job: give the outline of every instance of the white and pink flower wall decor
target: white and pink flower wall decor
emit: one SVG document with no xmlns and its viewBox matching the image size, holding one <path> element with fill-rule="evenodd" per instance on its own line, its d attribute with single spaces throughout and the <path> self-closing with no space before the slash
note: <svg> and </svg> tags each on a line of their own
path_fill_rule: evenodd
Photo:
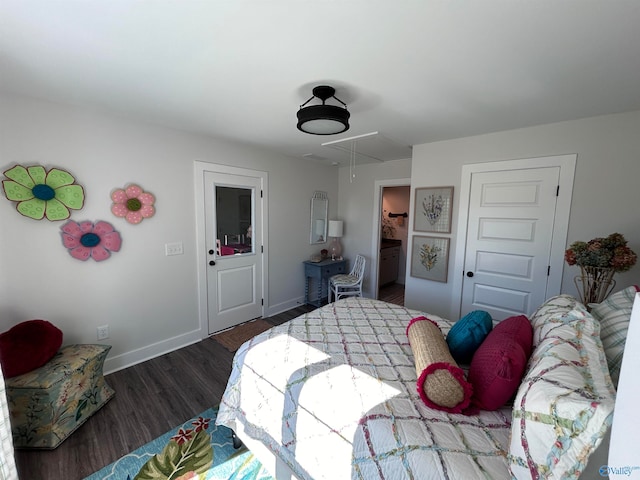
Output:
<svg viewBox="0 0 640 480">
<path fill-rule="evenodd" d="M 94 223 L 90 221 L 77 222 L 70 220 L 61 227 L 63 244 L 68 249 L 71 256 L 76 259 L 85 261 L 91 258 L 97 262 L 103 261 L 111 257 L 111 252 L 119 252 L 122 242 L 119 232 L 115 231 L 112 225 L 104 221 L 98 221 Z"/>
<path fill-rule="evenodd" d="M 155 213 L 155 198 L 153 194 L 146 192 L 139 186 L 134 184 L 130 184 L 123 189 L 117 189 L 112 192 L 111 197 L 113 203 L 111 207 L 112 213 L 118 217 L 124 217 L 130 224 L 137 224 L 141 223 L 143 219 L 152 217 Z"/>
<path fill-rule="evenodd" d="M 75 221 L 70 219 L 72 210 L 81 210 L 85 205 L 85 190 L 70 173 L 59 168 L 48 169 L 41 165 L 24 166 L 15 165 L 3 172 L 2 189 L 5 197 L 16 204 L 16 210 L 25 217 L 36 220 L 46 219 L 50 221 L 68 220 L 61 228 L 62 243 L 72 257 L 78 260 L 85 261 L 91 258 L 98 263 L 111 257 L 112 253 L 121 251 L 122 237 L 109 222 L 103 221 Z M 145 191 L 137 184 L 129 183 L 125 187 L 113 190 L 111 194 L 111 212 L 116 216 L 125 219 L 129 224 L 137 225 L 144 219 L 155 216 L 155 195 Z"/>
</svg>

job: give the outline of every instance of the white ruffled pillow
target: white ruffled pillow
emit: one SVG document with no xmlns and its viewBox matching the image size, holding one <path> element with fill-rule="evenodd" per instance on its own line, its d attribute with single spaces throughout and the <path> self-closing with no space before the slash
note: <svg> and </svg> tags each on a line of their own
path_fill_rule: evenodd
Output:
<svg viewBox="0 0 640 480">
<path fill-rule="evenodd" d="M 615 398 L 615 391 L 609 375 L 604 352 L 600 338 L 600 326 L 580 303 L 570 296 L 562 295 L 548 300 L 530 317 L 534 332 L 534 350 L 529 361 L 528 370 L 518 390 L 514 403 L 510 447 L 507 458 L 511 472 L 516 479 L 544 478 L 577 478 L 586 466 L 589 456 L 600 444 L 612 421 Z"/>
</svg>

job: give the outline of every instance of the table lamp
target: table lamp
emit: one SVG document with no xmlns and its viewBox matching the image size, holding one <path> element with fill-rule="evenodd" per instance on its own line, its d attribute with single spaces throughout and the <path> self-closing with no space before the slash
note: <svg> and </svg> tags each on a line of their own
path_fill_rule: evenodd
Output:
<svg viewBox="0 0 640 480">
<path fill-rule="evenodd" d="M 331 256 L 332 260 L 342 259 L 342 247 L 339 238 L 343 236 L 343 221 L 335 220 L 330 220 L 328 228 L 328 236 L 332 238 L 332 239 L 329 245 L 329 253 Z"/>
</svg>

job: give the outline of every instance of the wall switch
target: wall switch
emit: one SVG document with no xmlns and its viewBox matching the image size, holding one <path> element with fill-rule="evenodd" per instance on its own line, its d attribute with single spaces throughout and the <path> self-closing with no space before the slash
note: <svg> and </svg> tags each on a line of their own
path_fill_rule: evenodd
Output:
<svg viewBox="0 0 640 480">
<path fill-rule="evenodd" d="M 104 325 L 102 326 L 98 326 L 97 329 L 97 339 L 100 340 L 104 340 L 109 338 L 109 327 L 108 325 Z"/>
<path fill-rule="evenodd" d="M 179 255 L 183 254 L 184 253 L 183 249 L 183 245 L 182 242 L 176 242 L 174 243 L 169 243 L 165 244 L 165 252 L 166 256 Z"/>
</svg>

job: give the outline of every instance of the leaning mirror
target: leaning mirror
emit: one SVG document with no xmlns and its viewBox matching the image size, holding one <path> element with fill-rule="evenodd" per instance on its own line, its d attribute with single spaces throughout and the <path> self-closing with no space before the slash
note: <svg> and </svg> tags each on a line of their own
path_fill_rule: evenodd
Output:
<svg viewBox="0 0 640 480">
<path fill-rule="evenodd" d="M 328 211 L 328 200 L 326 192 L 315 191 L 311 201 L 311 211 L 310 234 L 310 244 L 326 243 Z"/>
</svg>

